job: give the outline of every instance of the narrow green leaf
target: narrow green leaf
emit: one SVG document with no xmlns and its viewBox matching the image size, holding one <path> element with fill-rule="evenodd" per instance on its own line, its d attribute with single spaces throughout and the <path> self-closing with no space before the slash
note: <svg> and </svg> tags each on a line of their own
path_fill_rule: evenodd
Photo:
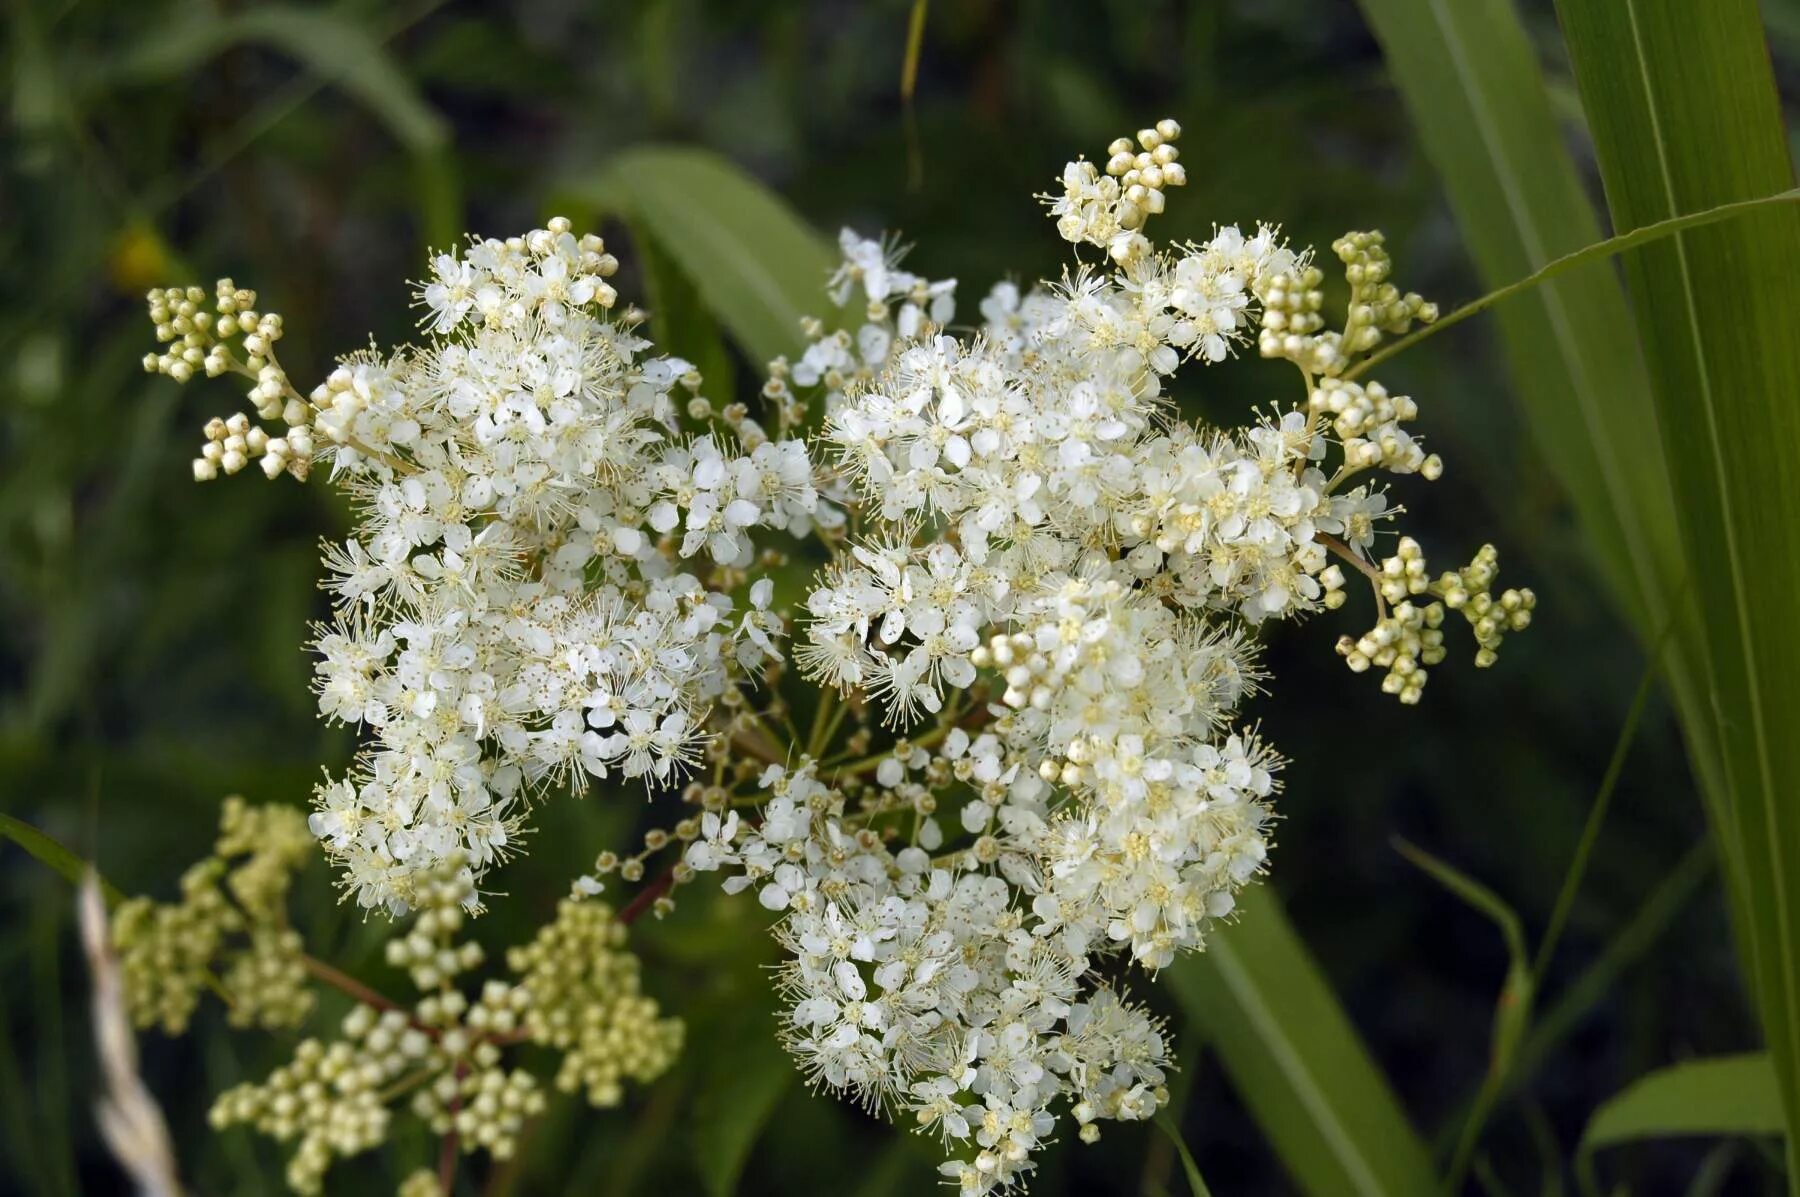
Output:
<svg viewBox="0 0 1800 1197">
<path fill-rule="evenodd" d="M 1423 849 L 1396 835 L 1392 842 L 1399 853 L 1460 899 L 1493 921 L 1501 931 L 1510 956 L 1515 964 L 1523 964 L 1526 954 L 1521 921 L 1515 911 L 1490 888 Z"/>
<path fill-rule="evenodd" d="M 1492 1072 L 1497 1076 L 1505 1074 L 1529 1022 L 1534 986 L 1521 921 L 1515 911 L 1490 888 L 1408 841 L 1395 836 L 1394 845 L 1403 856 L 1467 904 L 1493 921 L 1502 933 L 1509 957 L 1509 967 L 1496 1003 L 1492 1051 Z"/>
<path fill-rule="evenodd" d="M 0 835 L 15 842 L 29 854 L 73 885 L 79 886 L 91 868 L 88 862 L 33 826 L 9 815 L 0 814 Z M 100 884 L 109 909 L 123 900 L 123 894 L 101 877 Z"/>
<path fill-rule="evenodd" d="M 1660 634 L 1642 674 L 1587 816 L 1579 839 L 1532 963 L 1532 976 L 1535 984 L 1542 983 L 1585 875 L 1588 863 L 1604 823 L 1658 672 L 1658 665 L 1673 629 L 1672 623 Z"/>
<path fill-rule="evenodd" d="M 1518 1053 L 1508 1086 L 1515 1089 L 1526 1086 L 1555 1050 L 1594 1008 L 1612 992 L 1627 968 L 1648 953 L 1679 913 L 1688 908 L 1712 867 L 1712 845 L 1707 839 L 1696 841 L 1641 902 L 1629 922 L 1606 945 L 1590 965 L 1551 1002 L 1547 1002 Z"/>
<path fill-rule="evenodd" d="M 1515 911 L 1488 887 L 1410 842 L 1395 836 L 1394 845 L 1402 855 L 1467 904 L 1493 921 L 1502 932 L 1509 958 L 1508 969 L 1495 1003 L 1489 1068 L 1462 1127 L 1449 1167 L 1447 1189 L 1457 1191 L 1473 1157 L 1474 1150 L 1531 1019 L 1534 984 L 1521 922 Z"/>
<path fill-rule="evenodd" d="M 599 172 L 567 183 L 562 193 L 574 204 L 622 215 L 648 231 L 662 251 L 685 273 L 712 312 L 749 354 L 760 361 L 798 353 L 803 347 L 799 324 L 802 316 L 822 313 L 827 306 L 823 288 L 835 261 L 830 246 L 779 197 L 726 158 L 704 149 L 645 145 L 619 153 Z"/>
<path fill-rule="evenodd" d="M 1505 300 L 1521 294 L 1567 272 L 1689 230 L 1747 215 L 1772 206 L 1800 202 L 1800 187 L 1757 198 L 1720 204 L 1702 211 L 1675 216 L 1587 246 L 1556 259 L 1531 274 L 1466 303 L 1432 323 L 1387 345 L 1347 372 L 1346 378 L 1362 374 L 1377 364 Z"/>
<path fill-rule="evenodd" d="M 1726 801 L 1714 822 L 1773 1069 L 1790 1122 L 1790 1159 L 1800 1104 L 1800 811 L 1791 798 L 1791 779 L 1800 773 L 1800 738 L 1787 732 L 1800 717 L 1800 624 L 1776 616 L 1800 589 L 1800 488 L 1784 484 L 1800 445 L 1800 246 L 1800 213 L 1783 207 L 1684 232 L 1625 255 L 1625 271 L 1645 352 L 1701 619 L 1680 631 L 1711 701 L 1687 718 L 1707 721 L 1720 751 L 1712 790 Z M 1627 231 L 1712 206 L 1771 194 L 1793 186 L 1793 171 L 1758 8 L 1753 0 L 1716 0 L 1698 21 L 1692 4 L 1666 0 L 1557 0 L 1615 225 Z M 1789 1192 L 1800 1193 L 1800 1167 L 1789 1166 Z"/>
<path fill-rule="evenodd" d="M 1436 1192 L 1429 1155 L 1270 888 L 1259 885 L 1243 895 L 1236 922 L 1213 931 L 1204 952 L 1181 959 L 1165 975 L 1199 1035 L 1216 1051 L 1235 1088 L 1299 1187 L 1315 1197 L 1403 1197 Z"/>
<path fill-rule="evenodd" d="M 1591 542 L 1601 572 L 1646 646 L 1672 620 L 1677 631 L 1662 660 L 1711 828 L 1728 858 L 1735 855 L 1736 817 L 1723 764 L 1705 649 L 1695 634 L 1702 607 L 1693 593 L 1677 598 L 1692 571 L 1686 557 L 1658 405 L 1646 401 L 1651 381 L 1622 290 L 1611 270 L 1587 269 L 1563 275 L 1495 310 L 1519 402 L 1529 418 L 1540 451 L 1570 497 Z M 1497 289 L 1599 239 L 1600 229 L 1563 135 L 1532 45 L 1512 0 L 1360 0 L 1425 148 L 1442 177 L 1469 252 L 1486 284 Z M 1790 182 L 1773 181 L 1747 193 L 1719 195 L 1618 226 L 1622 229 L 1788 188 Z M 1733 927 L 1744 941 L 1750 921 L 1739 870 L 1726 862 Z"/>
<path fill-rule="evenodd" d="M 109 910 L 125 900 L 125 895 L 98 873 L 90 863 L 38 829 L 12 816 L 0 814 L 0 836 L 11 840 L 74 886 L 79 887 L 89 872 L 93 871 Z M 202 978 L 207 987 L 229 1007 L 233 1000 L 212 970 L 205 970 Z"/>
<path fill-rule="evenodd" d="M 448 142 L 447 124 L 425 100 L 404 71 L 360 22 L 330 8 L 261 5 L 225 13 L 197 10 L 190 19 L 163 24 L 112 68 L 111 74 L 124 81 L 162 81 L 189 75 L 234 45 L 257 43 L 302 63 L 316 75 L 339 86 L 378 116 L 402 145 L 415 152 L 434 151 Z"/>
<path fill-rule="evenodd" d="M 230 48 L 242 44 L 261 45 L 304 66 L 318 80 L 337 87 L 367 108 L 410 154 L 414 186 L 427 244 L 444 249 L 462 231 L 461 183 L 449 147 L 449 126 L 383 45 L 392 32 L 377 33 L 348 14 L 328 8 L 272 4 L 225 12 L 196 8 L 188 18 L 165 23 L 100 74 L 100 83 L 164 82 L 189 76 Z"/>
<path fill-rule="evenodd" d="M 702 1066 L 696 1088 L 689 1134 L 695 1166 L 710 1197 L 731 1197 L 757 1140 L 796 1076 L 791 1059 L 778 1047 L 769 1031 L 767 1016 L 760 1003 L 726 1019 L 717 1030 L 736 1034 L 717 1034 L 709 1039 L 711 1056 Z"/>
<path fill-rule="evenodd" d="M 1591 1118 L 1581 1140 L 1583 1152 L 1634 1140 L 1679 1136 L 1724 1135 L 1779 1135 L 1785 1127 L 1773 1066 L 1765 1053 L 1749 1053 L 1682 1063 L 1650 1073 L 1602 1105 Z"/>
<path fill-rule="evenodd" d="M 702 394 L 719 406 L 735 399 L 733 364 L 716 319 L 702 302 L 690 278 L 672 262 L 639 221 L 632 222 L 632 248 L 645 283 L 652 330 L 659 350 L 691 361 L 703 378 Z"/>
<path fill-rule="evenodd" d="M 919 65 L 921 60 L 929 5 L 928 0 L 914 0 L 909 16 L 905 53 L 903 61 L 901 84 L 902 101 L 910 105 L 915 95 Z"/>
<path fill-rule="evenodd" d="M 1211 1197 L 1211 1192 L 1201 1173 L 1196 1160 L 1175 1126 L 1167 1118 L 1159 1117 L 1155 1122 L 1172 1143 L 1182 1164 L 1192 1197 Z"/>
<path fill-rule="evenodd" d="M 1706 1155 L 1687 1188 L 1685 1197 L 1716 1197 L 1721 1192 L 1735 1162 L 1740 1146 L 1738 1142 L 1729 1140 L 1718 1144 Z"/>
<path fill-rule="evenodd" d="M 1602 238 L 1600 229 L 1558 125 L 1532 46 L 1511 0 L 1359 0 L 1420 137 L 1443 180 L 1470 255 L 1488 287 L 1499 288 Z M 1569 494 L 1594 544 L 1603 574 L 1645 638 L 1666 621 L 1667 598 L 1680 574 L 1674 506 L 1655 417 L 1640 400 L 1649 386 L 1623 294 L 1611 273 L 1591 269 L 1561 277 L 1498 309 L 1497 317 L 1516 395 L 1530 416 L 1539 449 Z"/>
<path fill-rule="evenodd" d="M 1719 833 L 1733 821 L 1704 666 L 1685 626 L 1696 608 L 1675 598 L 1688 572 L 1658 411 L 1643 400 L 1651 385 L 1623 293 L 1612 272 L 1593 268 L 1559 277 L 1495 311 L 1517 398 L 1530 420 L 1540 452 L 1570 497 L 1592 544 L 1599 569 L 1645 644 L 1680 610 L 1679 635 L 1665 655 L 1666 674 L 1712 828 Z M 1472 259 L 1489 287 L 1503 286 L 1600 239 L 1600 229 L 1563 136 L 1535 51 L 1512 0 L 1360 0 L 1423 143 L 1442 178 Z M 1746 923 L 1736 885 L 1729 890 L 1735 926 Z"/>
</svg>

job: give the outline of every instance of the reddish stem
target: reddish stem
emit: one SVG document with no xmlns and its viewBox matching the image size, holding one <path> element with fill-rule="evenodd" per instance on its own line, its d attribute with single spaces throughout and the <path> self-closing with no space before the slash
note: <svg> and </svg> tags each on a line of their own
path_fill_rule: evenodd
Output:
<svg viewBox="0 0 1800 1197">
<path fill-rule="evenodd" d="M 343 992 L 359 1001 L 383 1011 L 400 1009 L 399 1004 L 395 1002 L 332 966 L 308 954 L 302 954 L 301 961 L 303 966 L 314 978 Z"/>
<path fill-rule="evenodd" d="M 459 1135 L 455 1125 L 455 1119 L 460 1110 L 461 1100 L 460 1091 L 452 1097 L 449 1107 L 451 1126 L 441 1140 L 438 1163 L 438 1188 L 443 1197 L 451 1197 L 454 1186 L 459 1145 Z M 458 1083 L 466 1075 L 466 1065 L 458 1063 L 455 1073 Z"/>
<path fill-rule="evenodd" d="M 672 865 L 649 883 L 627 904 L 621 909 L 617 917 L 617 922 L 628 926 L 639 918 L 654 905 L 655 901 L 669 892 L 674 883 L 674 866 Z"/>
</svg>

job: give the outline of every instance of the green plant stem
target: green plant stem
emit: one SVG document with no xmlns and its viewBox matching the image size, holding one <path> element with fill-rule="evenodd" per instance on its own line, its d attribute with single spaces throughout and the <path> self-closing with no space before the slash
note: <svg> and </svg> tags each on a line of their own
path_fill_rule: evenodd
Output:
<svg viewBox="0 0 1800 1197">
<path fill-rule="evenodd" d="M 1533 986 L 1541 985 L 1584 877 L 1593 849 L 1608 813 L 1623 767 L 1633 743 L 1658 670 L 1659 644 L 1645 667 L 1615 744 L 1604 776 L 1591 806 L 1573 857 L 1564 878 L 1543 937 L 1532 964 Z"/>
<path fill-rule="evenodd" d="M 1753 199 L 1737 201 L 1651 223 L 1556 258 L 1533 273 L 1459 307 L 1435 321 L 1365 357 L 1340 376 L 1348 381 L 1361 376 L 1378 364 L 1500 302 L 1581 265 L 1587 264 L 1690 229 L 1741 216 L 1773 204 L 1800 202 L 1800 187 Z"/>
<path fill-rule="evenodd" d="M 1452 1197 L 1461 1191 L 1463 1180 L 1469 1169 L 1482 1131 L 1499 1097 L 1502 1085 L 1501 1074 L 1490 1068 L 1485 1075 L 1458 1138 L 1443 1184 L 1443 1191 L 1447 1197 Z"/>
<path fill-rule="evenodd" d="M 436 1076 L 441 1069 L 437 1068 L 428 1068 L 402 1077 L 376 1093 L 376 1100 L 384 1105 L 390 1102 Z"/>
<path fill-rule="evenodd" d="M 1380 570 L 1357 554 L 1344 542 L 1329 534 L 1315 533 L 1316 537 L 1333 554 L 1349 564 L 1368 579 L 1372 587 L 1374 600 L 1377 609 L 1378 619 L 1385 620 L 1388 614 L 1386 602 L 1381 590 L 1383 576 Z"/>
<path fill-rule="evenodd" d="M 820 692 L 820 697 L 806 743 L 806 754 L 815 759 L 821 755 L 833 727 L 833 718 L 837 710 L 842 707 L 843 701 L 835 688 L 826 688 Z"/>
<path fill-rule="evenodd" d="M 852 776 L 874 771 L 884 761 L 894 755 L 891 748 L 875 754 L 838 765 L 821 766 L 830 769 L 834 776 Z M 918 737 L 909 737 L 907 742 L 915 747 L 931 747 L 945 739 L 954 725 L 941 725 Z"/>
</svg>

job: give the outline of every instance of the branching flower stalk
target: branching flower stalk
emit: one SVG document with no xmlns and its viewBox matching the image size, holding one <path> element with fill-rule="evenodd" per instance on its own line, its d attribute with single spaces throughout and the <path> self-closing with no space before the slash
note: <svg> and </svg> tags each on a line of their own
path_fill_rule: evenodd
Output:
<svg viewBox="0 0 1800 1197">
<path fill-rule="evenodd" d="M 554 1083 L 562 1092 L 582 1092 L 596 1109 L 620 1105 L 626 1081 L 648 1082 L 666 1070 L 679 1051 L 684 1029 L 640 989 L 640 964 L 624 947 L 629 911 L 617 918 L 601 903 L 565 900 L 532 940 L 505 953 L 511 980 L 487 978 L 470 1000 L 462 980 L 485 961 L 481 945 L 462 937 L 474 896 L 472 874 L 453 859 L 420 880 L 409 924 L 386 943 L 387 964 L 404 971 L 420 996 L 410 1004 L 397 1001 L 305 954 L 281 907 L 292 875 L 318 848 L 300 813 L 286 807 L 250 807 L 236 798 L 227 800 L 218 849 L 184 876 L 182 901 L 171 906 L 136 897 L 122 904 L 112 930 L 127 1007 L 137 1025 L 159 1024 L 170 1034 L 185 1028 L 208 977 L 222 971 L 232 1024 L 274 1030 L 300 1026 L 316 1005 L 308 978 L 339 988 L 357 1003 L 332 1035 L 302 1038 L 290 1061 L 259 1082 L 240 1084 L 219 1096 L 210 1115 L 216 1129 L 244 1123 L 293 1147 L 286 1178 L 296 1193 L 319 1193 L 331 1163 L 385 1143 L 398 1104 L 441 1138 L 444 1162 L 424 1174 L 436 1188 L 410 1176 L 400 1192 L 448 1194 L 458 1158 L 480 1150 L 501 1161 L 511 1156 L 525 1121 L 545 1108 L 544 1088 L 533 1072 L 505 1063 L 508 1050 L 531 1043 L 561 1056 Z M 231 868 L 252 829 L 273 845 Z"/>
<path fill-rule="evenodd" d="M 1373 625 L 1337 645 L 1351 670 L 1381 669 L 1383 691 L 1414 704 L 1444 653 L 1447 613 L 1465 617 L 1482 667 L 1533 614 L 1530 590 L 1496 591 L 1497 553 L 1484 545 L 1465 568 L 1432 575 L 1418 542 L 1396 533 L 1385 477 L 1438 478 L 1444 466 L 1411 431 L 1419 407 L 1363 373 L 1384 342 L 1438 316 L 1435 306 L 1398 289 L 1379 233 L 1350 233 L 1332 245 L 1350 291 L 1341 326 L 1326 328 L 1324 271 L 1270 226 L 1218 228 L 1205 242 L 1158 245 L 1145 230 L 1185 179 L 1172 120 L 1068 165 L 1046 206 L 1076 257 L 1058 281 L 990 290 L 977 328 L 953 331 L 957 284 L 904 271 L 900 246 L 843 233 L 843 266 L 824 284 L 836 318 L 804 321 L 805 352 L 770 364 L 758 418 L 637 335 L 641 312 L 613 316 L 612 256 L 564 223 L 436 258 L 419 296 L 427 311 L 424 347 L 353 354 L 302 400 L 272 355 L 282 325 L 236 287 L 153 292 L 150 311 L 166 348 L 145 364 L 169 375 L 244 373 L 261 427 L 241 413 L 209 425 L 196 477 L 261 468 L 305 478 L 321 460 L 356 502 L 357 528 L 324 556 L 337 616 L 315 639 L 321 713 L 362 727 L 366 745 L 352 773 L 321 785 L 310 824 L 361 903 L 438 925 L 478 910 L 481 879 L 519 844 L 532 802 L 617 776 L 692 807 L 629 854 L 602 851 L 575 894 L 656 878 L 627 909 L 667 912 L 676 888 L 712 871 L 775 914 L 782 1038 L 808 1079 L 941 1138 L 946 1181 L 968 1195 L 1018 1190 L 1065 1118 L 1091 1143 L 1106 1119 L 1146 1120 L 1168 1101 L 1166 1028 L 1124 992 L 1133 967 L 1150 975 L 1205 941 L 1266 864 L 1282 760 L 1240 712 L 1266 682 L 1258 642 L 1270 624 L 1345 606 L 1348 568 L 1371 585 Z M 1251 345 L 1298 370 L 1300 393 L 1233 430 L 1185 422 L 1170 399 L 1176 380 Z M 382 1046 L 371 1092 L 445 1045 L 391 1010 L 350 1031 L 357 1044 L 386 1026 L 425 1057 Z M 479 1103 L 492 1065 L 472 1056 L 430 1087 L 425 1117 L 455 1122 L 458 1095 Z M 802 552 L 823 565 L 793 612 L 778 606 L 771 571 Z M 451 974 L 426 930 L 396 941 L 425 989 Z"/>
</svg>

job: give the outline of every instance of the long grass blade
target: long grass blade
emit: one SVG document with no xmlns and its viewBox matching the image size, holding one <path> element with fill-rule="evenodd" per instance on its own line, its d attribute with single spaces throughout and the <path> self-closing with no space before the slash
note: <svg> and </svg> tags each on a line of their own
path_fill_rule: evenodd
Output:
<svg viewBox="0 0 1800 1197">
<path fill-rule="evenodd" d="M 1402 1197 L 1434 1193 L 1436 1185 L 1428 1153 L 1272 891 L 1261 885 L 1244 895 L 1238 921 L 1211 934 L 1204 952 L 1180 961 L 1165 973 L 1196 1032 L 1215 1050 L 1234 1087 L 1300 1188 L 1316 1197 Z"/>
<path fill-rule="evenodd" d="M 1789 1192 L 1800 1193 L 1793 1133 L 1800 1110 L 1800 873 L 1800 808 L 1792 801 L 1791 779 L 1800 774 L 1800 740 L 1787 731 L 1800 715 L 1800 624 L 1773 616 L 1800 591 L 1800 556 L 1793 547 L 1800 516 L 1800 489 L 1786 482 L 1800 446 L 1800 334 L 1792 315 L 1800 306 L 1800 214 L 1782 208 L 1692 230 L 1630 252 L 1623 261 L 1647 358 L 1702 619 L 1682 629 L 1693 657 L 1703 663 L 1727 812 L 1719 827 L 1737 909 L 1739 933 L 1789 1125 Z M 1616 228 L 1632 231 L 1686 212 L 1773 193 L 1793 186 L 1793 173 L 1758 10 L 1753 0 L 1717 0 L 1698 20 L 1692 5 L 1665 0 L 1559 0 L 1558 5 Z"/>
<path fill-rule="evenodd" d="M 53 838 L 27 823 L 12 816 L 0 814 L 0 836 L 11 840 L 40 862 L 50 868 L 72 885 L 80 886 L 90 870 L 88 862 Z M 99 879 L 99 885 L 108 907 L 116 906 L 123 898 L 123 894 L 103 879 Z"/>
<path fill-rule="evenodd" d="M 1359 0 L 1426 151 L 1439 172 L 1470 256 L 1487 287 L 1501 288 L 1601 239 L 1602 233 L 1558 125 L 1535 53 L 1511 0 Z M 1601 573 L 1645 640 L 1666 622 L 1666 597 L 1681 574 L 1674 508 L 1654 413 L 1638 410 L 1648 382 L 1622 291 L 1610 273 L 1592 269 L 1559 277 L 1497 309 L 1496 317 L 1515 391 L 1532 424 L 1539 449 L 1569 495 L 1594 546 Z"/>
<path fill-rule="evenodd" d="M 1157 1118 L 1157 1125 L 1173 1145 L 1182 1165 L 1184 1174 L 1192 1197 L 1212 1197 L 1211 1191 L 1204 1179 L 1196 1160 L 1175 1126 L 1167 1118 Z"/>
<path fill-rule="evenodd" d="M 1345 375 L 1350 378 L 1364 373 L 1381 362 L 1497 304 L 1543 284 L 1570 271 L 1692 229 L 1747 215 L 1775 205 L 1800 203 L 1800 187 L 1758 198 L 1725 203 L 1701 211 L 1675 216 L 1587 246 L 1555 259 L 1527 276 L 1492 291 L 1457 308 L 1433 322 L 1371 354 Z"/>
<path fill-rule="evenodd" d="M 1446 1189 L 1456 1193 L 1474 1157 L 1474 1152 L 1491 1111 L 1497 1101 L 1529 1021 L 1533 1004 L 1534 982 L 1520 918 L 1514 910 L 1491 889 L 1420 848 L 1396 836 L 1394 843 L 1400 853 L 1450 892 L 1494 922 L 1502 934 L 1509 957 L 1508 969 L 1495 1004 L 1490 1063 L 1473 1104 L 1461 1127 L 1447 1172 Z"/>
<path fill-rule="evenodd" d="M 1544 933 L 1532 963 L 1532 976 L 1536 985 L 1541 985 L 1586 872 L 1587 864 L 1610 809 L 1611 802 L 1649 699 L 1657 673 L 1657 660 L 1662 648 L 1660 641 L 1651 660 L 1646 665 L 1617 738 L 1600 785 L 1591 804 L 1575 852 L 1560 888 Z"/>
<path fill-rule="evenodd" d="M 1663 654 L 1664 670 L 1712 829 L 1727 859 L 1736 853 L 1736 816 L 1724 771 L 1709 673 L 1697 632 L 1700 607 L 1683 589 L 1690 575 L 1658 405 L 1647 401 L 1651 382 L 1623 291 L 1612 271 L 1585 268 L 1548 280 L 1494 309 L 1519 403 L 1529 418 L 1539 450 L 1569 496 L 1594 549 L 1596 564 L 1645 646 L 1673 622 L 1677 633 Z M 1513 0 L 1360 0 L 1423 144 L 1442 178 L 1470 254 L 1488 287 L 1504 287 L 1600 240 L 1601 230 L 1565 141 L 1552 96 Z M 1619 226 L 1624 229 L 1788 189 L 1790 181 L 1769 181 L 1754 191 L 1716 196 Z M 1744 940 L 1749 920 L 1736 866 L 1725 868 L 1735 931 Z"/>
<path fill-rule="evenodd" d="M 1712 844 L 1703 838 L 1694 844 L 1640 904 L 1629 923 L 1608 942 L 1598 957 L 1552 1001 L 1546 1002 L 1515 1058 L 1509 1089 L 1523 1088 L 1581 1021 L 1603 1001 L 1629 966 L 1644 956 L 1680 913 L 1694 900 L 1713 865 Z"/>
</svg>

